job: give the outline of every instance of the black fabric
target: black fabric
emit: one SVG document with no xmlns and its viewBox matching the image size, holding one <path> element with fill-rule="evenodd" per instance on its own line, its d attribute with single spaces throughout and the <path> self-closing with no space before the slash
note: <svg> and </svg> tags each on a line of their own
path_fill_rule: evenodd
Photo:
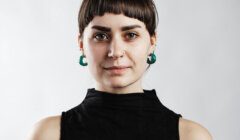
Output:
<svg viewBox="0 0 240 140">
<path fill-rule="evenodd" d="M 77 106 L 65 112 L 62 112 L 61 123 L 61 136 L 60 140 L 179 140 L 178 122 L 181 115 L 174 112 L 163 105 L 157 97 L 155 89 L 149 90 L 144 89 L 144 93 L 137 93 L 117 94 L 100 91 L 90 88 L 87 93 L 83 101 Z"/>
</svg>

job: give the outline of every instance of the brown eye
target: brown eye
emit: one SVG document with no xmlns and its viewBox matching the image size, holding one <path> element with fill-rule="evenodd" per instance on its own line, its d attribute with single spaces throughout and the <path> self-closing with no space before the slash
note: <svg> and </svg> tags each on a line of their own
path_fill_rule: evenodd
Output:
<svg viewBox="0 0 240 140">
<path fill-rule="evenodd" d="M 132 40 L 138 37 L 138 34 L 137 34 L 133 32 L 128 32 L 126 35 L 126 39 L 128 40 Z"/>
<path fill-rule="evenodd" d="M 94 35 L 94 39 L 98 41 L 105 41 L 109 40 L 109 36 L 105 33 L 97 33 Z"/>
</svg>

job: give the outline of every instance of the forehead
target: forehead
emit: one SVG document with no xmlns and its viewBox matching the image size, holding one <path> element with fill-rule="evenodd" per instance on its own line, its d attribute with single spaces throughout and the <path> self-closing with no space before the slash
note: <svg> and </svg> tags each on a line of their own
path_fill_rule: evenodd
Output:
<svg viewBox="0 0 240 140">
<path fill-rule="evenodd" d="M 106 13 L 102 16 L 95 16 L 91 22 L 89 23 L 88 27 L 91 28 L 91 27 L 96 25 L 108 27 L 114 29 L 119 29 L 124 26 L 138 25 L 141 26 L 142 29 L 146 29 L 145 24 L 141 21 L 137 19 L 128 17 L 122 14 L 114 14 L 110 13 Z"/>
</svg>

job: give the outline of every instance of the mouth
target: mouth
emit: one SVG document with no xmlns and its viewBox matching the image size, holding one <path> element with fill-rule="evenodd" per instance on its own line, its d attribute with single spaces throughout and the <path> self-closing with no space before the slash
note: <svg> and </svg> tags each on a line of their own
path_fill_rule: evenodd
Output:
<svg viewBox="0 0 240 140">
<path fill-rule="evenodd" d="M 129 68 L 129 66 L 111 66 L 113 67 L 103 68 L 107 70 L 118 69 L 122 69 Z"/>
<path fill-rule="evenodd" d="M 128 66 L 114 66 L 112 67 L 104 68 L 105 70 L 111 74 L 116 75 L 121 75 L 125 73 L 130 67 Z"/>
</svg>

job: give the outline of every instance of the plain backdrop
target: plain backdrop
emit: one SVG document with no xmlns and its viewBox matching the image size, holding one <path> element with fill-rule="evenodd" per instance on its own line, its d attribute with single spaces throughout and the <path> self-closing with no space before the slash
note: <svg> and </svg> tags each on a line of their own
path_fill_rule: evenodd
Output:
<svg viewBox="0 0 240 140">
<path fill-rule="evenodd" d="M 144 78 L 144 88 L 149 89 L 156 89 L 158 97 L 164 105 L 176 112 L 182 114 L 184 118 L 198 122 L 207 128 L 211 133 L 215 140 L 236 140 L 240 138 L 240 72 L 240 47 L 240 0 L 158 0 L 156 3 L 159 14 L 158 35 L 157 47 L 156 51 L 157 59 L 156 63 L 152 66 Z M 77 21 L 77 17 L 81 1 L 79 0 L 0 0 L 0 120 L 0 140 L 24 140 L 35 122 L 45 117 L 53 115 L 60 115 L 62 111 L 65 111 L 81 103 L 85 96 L 87 89 L 94 86 L 94 82 L 87 67 L 81 67 L 78 63 L 80 52 L 77 43 L 78 26 Z"/>
</svg>

